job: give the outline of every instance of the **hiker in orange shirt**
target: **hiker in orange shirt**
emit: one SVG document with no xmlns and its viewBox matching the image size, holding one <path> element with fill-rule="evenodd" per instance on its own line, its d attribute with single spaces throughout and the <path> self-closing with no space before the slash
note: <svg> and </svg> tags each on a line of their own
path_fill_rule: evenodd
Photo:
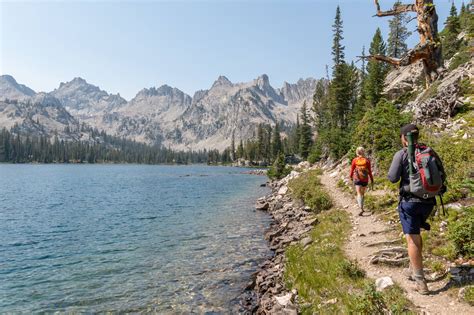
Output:
<svg viewBox="0 0 474 315">
<path fill-rule="evenodd" d="M 371 185 L 373 190 L 373 176 L 372 174 L 370 160 L 365 157 L 365 151 L 363 147 L 358 147 L 356 150 L 357 157 L 352 160 L 351 168 L 350 173 L 350 179 L 354 184 L 356 189 L 357 195 L 357 202 L 361 210 L 359 214 L 362 217 L 364 210 L 364 195 L 368 185 L 370 178 Z"/>
</svg>

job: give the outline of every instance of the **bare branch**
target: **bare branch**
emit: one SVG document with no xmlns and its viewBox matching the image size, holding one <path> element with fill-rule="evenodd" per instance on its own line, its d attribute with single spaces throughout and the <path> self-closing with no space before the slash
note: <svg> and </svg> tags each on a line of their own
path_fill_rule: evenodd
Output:
<svg viewBox="0 0 474 315">
<path fill-rule="evenodd" d="M 389 57 L 382 55 L 370 55 L 366 56 L 356 56 L 360 59 L 366 59 L 380 61 L 388 63 L 395 66 L 399 66 L 401 61 L 400 59 Z"/>
<path fill-rule="evenodd" d="M 391 16 L 396 15 L 407 12 L 416 12 L 416 8 L 415 4 L 406 4 L 394 5 L 393 9 L 391 10 L 385 11 L 381 11 L 379 2 L 378 0 L 374 0 L 376 7 L 377 12 L 375 16 L 382 17 L 387 16 Z"/>
</svg>

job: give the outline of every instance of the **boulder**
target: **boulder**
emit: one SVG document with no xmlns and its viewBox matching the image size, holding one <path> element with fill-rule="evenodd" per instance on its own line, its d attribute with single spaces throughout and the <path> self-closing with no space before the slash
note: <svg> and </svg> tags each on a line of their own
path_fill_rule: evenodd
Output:
<svg viewBox="0 0 474 315">
<path fill-rule="evenodd" d="M 278 195 L 283 195 L 287 193 L 288 189 L 288 187 L 286 186 L 282 186 L 278 191 Z"/>
<path fill-rule="evenodd" d="M 382 291 L 386 288 L 394 285 L 394 283 L 391 277 L 387 276 L 383 277 L 381 277 L 375 280 L 376 289 L 378 292 Z"/>
<path fill-rule="evenodd" d="M 257 210 L 262 210 L 262 211 L 270 209 L 269 208 L 269 203 L 267 202 L 257 202 L 255 207 L 256 207 Z"/>
</svg>

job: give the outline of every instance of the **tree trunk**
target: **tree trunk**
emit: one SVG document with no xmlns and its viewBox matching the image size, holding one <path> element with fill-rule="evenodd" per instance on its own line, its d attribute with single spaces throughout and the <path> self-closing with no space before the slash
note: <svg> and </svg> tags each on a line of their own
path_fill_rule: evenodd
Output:
<svg viewBox="0 0 474 315">
<path fill-rule="evenodd" d="M 362 58 L 366 58 L 385 62 L 397 66 L 407 66 L 421 60 L 423 64 L 426 81 L 426 86 L 429 86 L 432 81 L 438 77 L 438 68 L 442 67 L 441 43 L 438 34 L 438 18 L 433 0 L 415 0 L 415 4 L 408 4 L 394 5 L 393 10 L 381 11 L 378 0 L 374 0 L 377 11 L 376 16 L 381 17 L 397 15 L 402 13 L 413 12 L 417 13 L 417 28 L 420 38 L 420 43 L 400 58 L 395 58 L 379 55 L 362 56 Z"/>
</svg>

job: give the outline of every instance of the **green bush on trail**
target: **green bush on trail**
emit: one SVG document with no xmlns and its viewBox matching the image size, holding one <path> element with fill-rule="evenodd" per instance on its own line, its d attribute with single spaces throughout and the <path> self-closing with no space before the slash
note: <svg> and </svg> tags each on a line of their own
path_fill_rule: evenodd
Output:
<svg viewBox="0 0 474 315">
<path fill-rule="evenodd" d="M 390 102 L 385 100 L 381 100 L 376 107 L 372 108 L 367 111 L 355 130 L 352 141 L 355 146 L 364 146 L 367 152 L 371 156 L 375 156 L 378 168 L 384 175 L 387 172 L 393 156 L 395 152 L 401 148 L 399 131 L 401 126 L 409 122 L 412 118 L 406 115 L 400 114 L 399 110 Z"/>
<path fill-rule="evenodd" d="M 456 221 L 452 222 L 448 227 L 448 238 L 453 244 L 457 255 L 460 255 L 469 259 L 474 258 L 474 242 L 473 238 L 474 232 L 474 206 L 471 207 L 467 208 L 466 207 L 464 212 L 459 217 Z"/>
<path fill-rule="evenodd" d="M 289 187 L 292 195 L 296 198 L 301 200 L 315 212 L 318 213 L 322 211 L 330 209 L 332 206 L 332 201 L 328 193 L 324 189 L 320 181 L 319 176 L 322 172 L 319 170 L 312 170 L 307 172 L 303 173 L 297 178 L 294 179 L 289 182 Z"/>
<path fill-rule="evenodd" d="M 443 163 L 447 177 L 447 184 L 448 190 L 443 199 L 446 202 L 455 201 L 459 199 L 473 196 L 474 186 L 474 181 L 469 175 L 473 171 L 474 157 L 472 153 L 474 150 L 474 139 L 471 138 L 465 139 L 460 138 L 456 139 L 449 135 L 435 135 L 426 130 L 422 130 L 421 135 L 421 142 L 425 143 L 434 149 L 440 157 Z"/>
<path fill-rule="evenodd" d="M 280 152 L 277 157 L 273 164 L 268 171 L 267 174 L 270 179 L 280 179 L 288 175 L 291 171 L 291 170 L 285 163 L 285 158 L 284 154 Z"/>
</svg>

